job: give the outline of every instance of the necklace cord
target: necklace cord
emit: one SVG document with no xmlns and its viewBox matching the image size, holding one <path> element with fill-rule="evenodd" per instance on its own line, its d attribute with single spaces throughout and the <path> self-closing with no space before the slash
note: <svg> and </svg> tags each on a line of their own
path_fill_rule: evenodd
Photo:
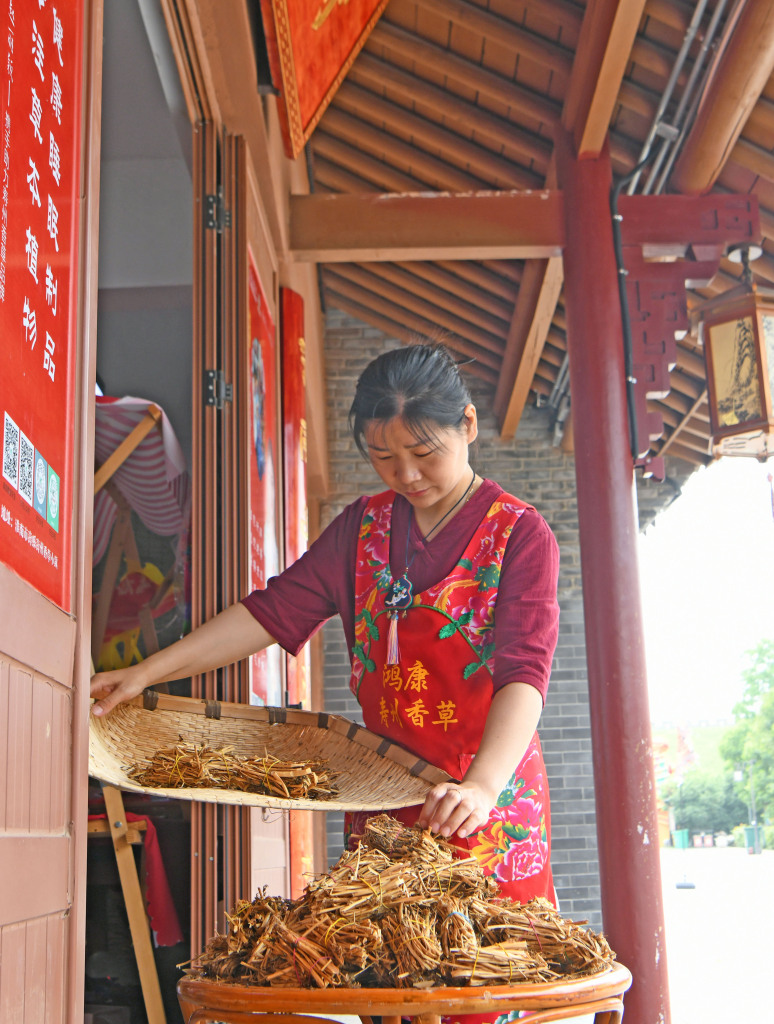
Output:
<svg viewBox="0 0 774 1024">
<path fill-rule="evenodd" d="M 476 479 L 476 473 L 474 469 L 472 478 L 466 489 L 462 495 L 433 526 L 424 537 L 426 543 L 431 536 L 441 525 L 465 500 L 469 495 Z M 409 553 L 411 526 L 411 516 L 407 525 L 405 568 L 402 577 L 406 577 L 409 569 L 413 561 L 416 554 L 416 548 L 409 560 Z"/>
</svg>

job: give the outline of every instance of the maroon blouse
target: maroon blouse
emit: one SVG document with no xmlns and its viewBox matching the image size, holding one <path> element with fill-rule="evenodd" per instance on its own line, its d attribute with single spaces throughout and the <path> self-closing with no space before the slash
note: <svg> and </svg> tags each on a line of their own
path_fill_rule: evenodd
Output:
<svg viewBox="0 0 774 1024">
<path fill-rule="evenodd" d="M 519 519 L 506 547 L 495 610 L 495 645 L 494 684 L 495 690 L 510 682 L 526 682 L 536 687 L 545 701 L 553 655 L 558 635 L 557 585 L 559 566 L 559 547 L 546 521 L 530 506 Z M 265 589 L 252 592 L 241 602 L 286 651 L 296 655 L 305 642 L 332 616 L 340 614 L 349 651 L 354 645 L 354 582 L 357 541 L 367 496 L 346 506 L 300 559 L 278 576 L 270 578 Z M 393 509 L 390 555 L 392 575 L 398 579 L 410 558 L 409 576 L 417 594 L 446 576 L 457 562 L 488 508 L 502 491 L 500 485 L 486 479 L 464 507 L 426 544 L 406 500 L 397 494 Z M 412 527 L 407 545 L 407 526 Z"/>
</svg>

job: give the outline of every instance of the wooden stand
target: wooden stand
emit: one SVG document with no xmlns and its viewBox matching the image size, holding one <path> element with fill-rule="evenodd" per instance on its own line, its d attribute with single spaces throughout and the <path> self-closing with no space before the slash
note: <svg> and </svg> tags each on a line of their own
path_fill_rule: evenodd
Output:
<svg viewBox="0 0 774 1024">
<path fill-rule="evenodd" d="M 441 1015 L 450 1015 L 490 1013 L 494 1016 L 518 1010 L 529 1010 L 529 1024 L 540 1024 L 593 1014 L 595 1024 L 620 1024 L 623 1013 L 623 994 L 631 985 L 631 973 L 622 965 L 616 964 L 610 969 L 591 976 L 549 983 L 496 986 L 447 987 L 430 989 L 310 989 L 264 988 L 185 978 L 176 986 L 185 1024 L 203 1024 L 216 1021 L 225 1024 L 260 1024 L 287 1024 L 320 1024 L 319 1018 L 329 1014 L 358 1016 L 367 1024 L 374 1015 L 382 1017 L 382 1024 L 400 1024 L 402 1017 L 412 1017 L 416 1024 L 440 1024 Z"/>
<path fill-rule="evenodd" d="M 144 821 L 127 823 L 121 792 L 117 788 L 105 785 L 103 789 L 107 820 L 94 820 L 89 822 L 88 833 L 110 833 L 115 853 L 145 1005 L 148 1024 L 167 1024 L 153 952 L 150 930 L 134 857 L 132 845 L 142 842 L 142 834 L 147 827 Z"/>
</svg>

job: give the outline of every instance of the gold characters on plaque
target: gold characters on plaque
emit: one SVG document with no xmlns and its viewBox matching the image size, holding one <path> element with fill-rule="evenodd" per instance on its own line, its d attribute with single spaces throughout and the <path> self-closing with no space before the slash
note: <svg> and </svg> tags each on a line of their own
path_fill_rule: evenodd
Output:
<svg viewBox="0 0 774 1024">
<path fill-rule="evenodd" d="M 318 9 L 312 22 L 312 28 L 316 31 L 322 26 L 331 14 L 336 6 L 343 6 L 348 4 L 350 0 L 326 0 Z"/>
</svg>

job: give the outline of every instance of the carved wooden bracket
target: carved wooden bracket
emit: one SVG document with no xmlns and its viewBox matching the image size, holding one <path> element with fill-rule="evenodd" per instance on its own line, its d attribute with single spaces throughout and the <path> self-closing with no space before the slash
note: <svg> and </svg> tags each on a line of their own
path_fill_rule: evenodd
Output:
<svg viewBox="0 0 774 1024">
<path fill-rule="evenodd" d="M 627 294 L 632 345 L 634 388 L 637 429 L 635 466 L 663 480 L 663 460 L 648 454 L 651 444 L 663 435 L 663 421 L 660 414 L 648 410 L 647 399 L 663 398 L 670 391 L 670 372 L 676 363 L 677 337 L 690 329 L 687 302 L 687 288 L 706 286 L 717 272 L 721 258 L 728 246 L 759 241 L 761 236 L 757 198 L 753 195 L 659 196 L 621 196 L 618 203 L 624 267 L 627 275 Z"/>
</svg>

